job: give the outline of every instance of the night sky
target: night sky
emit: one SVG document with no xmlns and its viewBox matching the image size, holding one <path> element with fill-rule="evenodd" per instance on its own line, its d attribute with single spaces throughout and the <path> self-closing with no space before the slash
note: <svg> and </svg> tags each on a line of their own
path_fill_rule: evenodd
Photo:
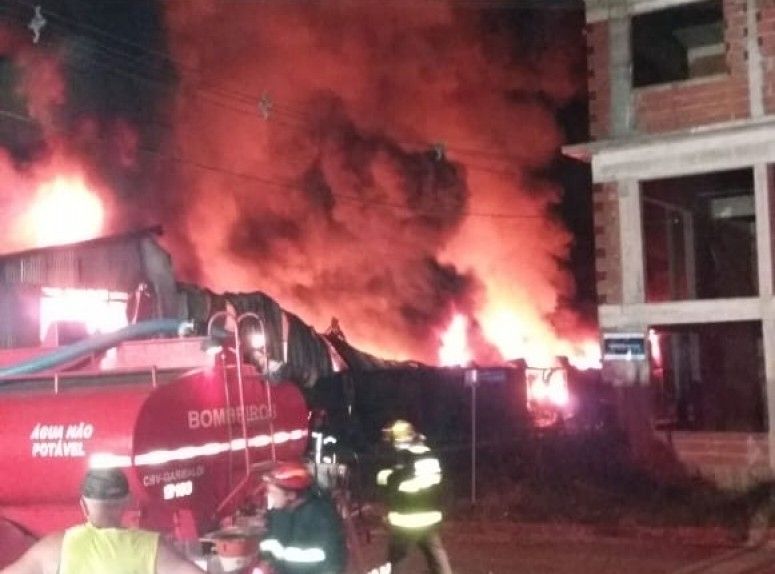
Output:
<svg viewBox="0 0 775 574">
<path fill-rule="evenodd" d="M 164 224 L 174 246 L 173 253 L 184 274 L 196 280 L 202 271 L 202 257 L 180 258 L 179 253 L 194 252 L 189 227 L 175 226 L 176 213 L 196 197 L 186 186 L 197 184 L 169 162 L 159 161 L 159 152 L 176 155 L 181 147 L 181 124 L 190 128 L 198 119 L 189 115 L 181 123 L 182 84 L 213 85 L 218 69 L 205 47 L 227 59 L 244 36 L 253 38 L 250 24 L 230 34 L 222 16 L 249 6 L 237 1 L 190 3 L 217 7 L 221 14 L 195 28 L 196 8 L 186 14 L 177 0 L 164 3 L 151 0 L 44 0 L 40 2 L 47 20 L 38 49 L 57 56 L 66 79 L 66 98 L 56 107 L 55 128 L 88 158 L 122 204 L 127 221 Z M 388 26 L 401 41 L 412 46 L 411 30 L 420 29 L 424 40 L 417 50 L 460 51 L 468 43 L 475 43 L 496 75 L 514 68 L 522 78 L 501 94 L 499 106 L 553 114 L 560 132 L 552 150 L 519 160 L 520 179 L 533 187 L 523 203 L 499 208 L 504 212 L 527 212 L 532 201 L 544 201 L 552 182 L 560 187 L 561 203 L 549 209 L 571 233 L 572 241 L 565 255 L 553 256 L 555 264 L 572 272 L 575 290 L 563 286 L 560 276 L 547 278 L 548 284 L 557 285 L 559 305 L 576 310 L 587 323 L 595 320 L 594 255 L 589 167 L 561 156 L 560 144 L 588 141 L 583 3 L 579 1 L 454 1 L 430 3 L 430 17 L 401 14 Z M 377 122 L 368 126 L 348 104 L 331 94 L 328 101 L 316 95 L 314 107 L 278 109 L 275 122 L 298 123 L 300 114 L 333 142 L 347 142 L 352 173 L 364 175 L 356 164 L 387 154 L 408 173 L 423 174 L 433 156 L 412 150 Z M 468 272 L 448 266 L 431 250 L 428 257 L 406 260 L 417 280 L 434 286 L 431 292 L 414 290 L 414 294 L 393 300 L 410 332 L 415 324 L 439 323 L 452 301 L 459 310 L 475 304 L 479 280 Z M 233 254 L 246 262 L 257 245 L 266 257 L 294 245 L 306 250 L 302 231 L 288 218 L 265 219 L 270 208 L 243 216 L 240 233 L 229 235 Z M 14 126 L 2 130 L 2 144 L 21 167 L 44 157 L 51 144 L 45 126 Z M 318 34 L 322 50 L 341 35 L 340 22 L 326 3 L 299 2 L 287 4 L 298 20 L 308 13 L 310 34 Z M 323 160 L 305 171 L 307 201 L 313 217 L 317 208 L 331 209 L 338 192 Z M 448 189 L 456 189 L 455 179 L 474 169 L 510 172 L 507 156 L 534 152 L 482 151 L 484 158 L 469 162 L 454 156 L 451 144 Z M 435 219 L 419 214 L 424 226 L 413 231 L 442 246 L 450 239 L 460 217 Z M 35 5 L 27 0 L 6 0 L 0 9 L 2 21 L 22 34 Z M 319 302 L 311 299 L 310 291 L 339 288 L 320 278 L 290 286 L 289 297 L 314 314 Z M 24 113 L 24 102 L 13 90 L 11 55 L 6 55 L 0 75 L 3 109 Z M 215 134 L 210 148 L 199 144 L 195 164 L 230 170 L 231 158 L 216 146 Z M 343 22 L 348 21 L 350 6 L 358 6 L 367 25 L 380 4 L 339 2 Z M 450 32 L 433 23 L 434 6 L 449 6 Z M 466 106 L 484 119 L 490 112 L 474 88 Z M 188 42 L 204 48 L 181 65 L 181 47 Z M 128 140 L 135 149 L 132 163 L 116 160 Z M 444 69 L 444 57 L 437 65 L 452 78 L 469 73 L 468 69 Z M 517 139 L 532 137 L 516 123 L 509 129 Z M 413 59 L 412 50 L 396 44 L 389 51 L 406 53 L 404 62 Z M 210 77 L 194 78 L 198 64 L 209 66 Z M 419 297 L 433 301 L 434 308 L 414 307 Z M 91 137 L 81 137 L 85 118 L 89 121 Z M 206 125 L 198 131 L 204 141 L 211 136 Z M 270 284 L 289 283 L 288 277 L 278 276 Z M 438 71 L 420 67 L 421 73 L 433 77 Z M 431 179 L 441 186 L 443 169 Z M 387 281 L 375 277 L 360 287 Z M 267 45 L 256 31 L 255 46 Z M 404 18 L 414 24 L 401 32 Z M 288 27 L 274 33 L 297 33 Z M 432 23 L 418 28 L 424 17 Z M 548 251 L 564 252 L 558 244 Z M 464 188 L 460 200 L 469 201 Z M 292 71 L 294 61 L 283 62 Z M 244 78 L 229 78 L 238 85 Z M 420 329 L 413 336 L 424 337 Z"/>
</svg>

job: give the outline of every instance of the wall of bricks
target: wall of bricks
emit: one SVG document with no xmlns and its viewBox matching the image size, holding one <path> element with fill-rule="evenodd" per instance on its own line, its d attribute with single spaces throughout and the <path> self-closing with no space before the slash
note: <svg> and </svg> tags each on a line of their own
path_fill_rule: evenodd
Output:
<svg viewBox="0 0 775 574">
<path fill-rule="evenodd" d="M 595 245 L 596 279 L 598 298 L 599 304 L 610 304 L 621 303 L 622 299 L 621 272 L 621 251 L 619 227 L 619 213 L 617 189 L 616 184 L 595 184 L 593 191 L 593 203 L 595 227 Z"/>
<path fill-rule="evenodd" d="M 687 473 L 701 476 L 724 488 L 735 489 L 743 489 L 760 482 L 773 479 L 773 474 L 769 464 L 769 447 L 767 433 L 697 432 L 683 432 L 659 433 L 658 438 L 664 442 Z"/>
<path fill-rule="evenodd" d="M 610 133 L 610 115 L 611 106 L 609 70 L 610 54 L 608 31 L 608 22 L 604 21 L 588 24 L 586 28 L 587 53 L 587 71 L 589 100 L 590 134 L 593 140 L 605 139 Z"/>
<path fill-rule="evenodd" d="M 712 76 L 668 84 L 641 88 L 633 90 L 633 102 L 636 131 L 640 133 L 656 133 L 696 126 L 742 119 L 749 117 L 749 97 L 746 47 L 748 34 L 746 0 L 724 0 L 726 58 L 729 74 Z M 772 0 L 759 0 L 770 4 Z"/>
<path fill-rule="evenodd" d="M 770 114 L 775 113 L 775 2 L 771 0 L 758 0 L 756 17 L 758 40 L 761 54 L 763 73 L 763 96 L 765 113 Z"/>
</svg>

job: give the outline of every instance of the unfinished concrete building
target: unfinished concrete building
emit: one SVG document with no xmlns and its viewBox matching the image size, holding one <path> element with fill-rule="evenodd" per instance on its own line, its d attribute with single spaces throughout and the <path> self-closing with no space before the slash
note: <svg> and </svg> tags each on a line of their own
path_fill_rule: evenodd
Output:
<svg viewBox="0 0 775 574">
<path fill-rule="evenodd" d="M 567 154 L 590 162 L 593 177 L 598 305 L 605 357 L 603 374 L 630 399 L 622 401 L 626 424 L 666 443 L 683 466 L 732 486 L 771 476 L 775 463 L 775 302 L 773 280 L 773 165 L 775 161 L 775 3 L 771 0 L 586 0 L 591 143 L 566 147 Z"/>
</svg>

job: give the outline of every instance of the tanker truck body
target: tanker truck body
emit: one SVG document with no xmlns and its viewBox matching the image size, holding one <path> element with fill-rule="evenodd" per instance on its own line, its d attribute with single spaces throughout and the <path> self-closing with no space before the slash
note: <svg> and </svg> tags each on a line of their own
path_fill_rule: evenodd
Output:
<svg viewBox="0 0 775 574">
<path fill-rule="evenodd" d="M 251 473 L 268 461 L 300 459 L 306 447 L 308 411 L 300 391 L 293 383 L 268 383 L 251 365 L 236 366 L 234 355 L 223 352 L 208 365 L 192 369 L 160 369 L 150 366 L 129 368 L 52 372 L 0 379 L 0 568 L 14 561 L 35 538 L 83 521 L 78 503 L 80 482 L 88 468 L 121 467 L 129 479 L 134 511 L 129 516 L 130 523 L 170 534 L 180 540 L 192 540 L 215 528 L 249 497 L 256 483 Z M 163 347 L 169 355 L 174 346 L 157 339 L 132 343 L 149 349 Z"/>
</svg>

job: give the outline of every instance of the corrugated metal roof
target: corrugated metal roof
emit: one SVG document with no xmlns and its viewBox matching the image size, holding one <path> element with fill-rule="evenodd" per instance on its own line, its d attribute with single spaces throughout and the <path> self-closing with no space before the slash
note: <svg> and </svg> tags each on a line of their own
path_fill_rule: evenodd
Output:
<svg viewBox="0 0 775 574">
<path fill-rule="evenodd" d="M 0 265 L 7 259 L 14 259 L 22 257 L 28 257 L 37 254 L 47 254 L 62 250 L 68 250 L 74 248 L 81 248 L 89 246 L 95 246 L 123 241 L 134 238 L 141 238 L 150 235 L 159 236 L 163 234 L 163 228 L 157 225 L 116 234 L 104 236 L 92 239 L 74 243 L 37 248 L 4 254 L 0 254 Z"/>
<path fill-rule="evenodd" d="M 142 277 L 143 263 L 139 241 L 151 235 L 161 235 L 161 227 L 154 227 L 123 234 L 119 234 L 73 244 L 34 249 L 0 256 L 0 284 L 11 285 L 27 285 L 57 287 L 97 288 L 121 291 L 132 289 Z"/>
</svg>

